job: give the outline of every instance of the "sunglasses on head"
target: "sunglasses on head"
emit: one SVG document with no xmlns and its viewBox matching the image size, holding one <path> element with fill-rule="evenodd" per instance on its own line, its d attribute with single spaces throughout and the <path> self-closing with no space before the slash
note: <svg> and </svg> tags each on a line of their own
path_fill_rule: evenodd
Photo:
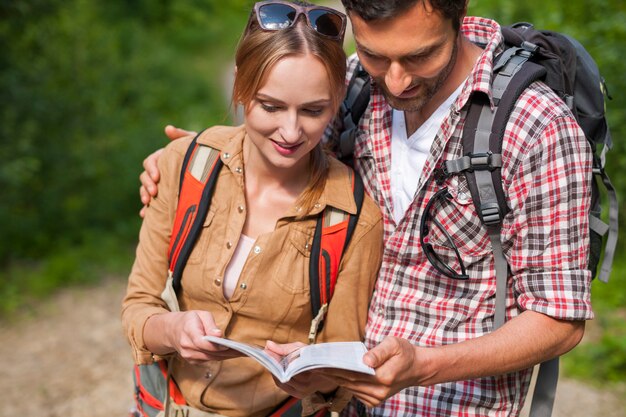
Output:
<svg viewBox="0 0 626 417">
<path fill-rule="evenodd" d="M 343 42 L 346 26 L 346 16 L 340 12 L 330 8 L 316 5 L 304 6 L 285 1 L 277 1 L 264 1 L 256 3 L 254 7 L 254 13 L 261 29 L 268 31 L 276 31 L 288 28 L 294 25 L 298 18 L 302 15 L 306 16 L 306 21 L 310 27 L 323 36 Z"/>
</svg>

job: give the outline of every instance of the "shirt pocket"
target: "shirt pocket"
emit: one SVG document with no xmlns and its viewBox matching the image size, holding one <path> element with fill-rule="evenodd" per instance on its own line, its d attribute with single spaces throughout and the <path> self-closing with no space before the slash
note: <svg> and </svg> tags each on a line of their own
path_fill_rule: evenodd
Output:
<svg viewBox="0 0 626 417">
<path fill-rule="evenodd" d="M 447 186 L 450 198 L 442 198 L 431 207 L 430 214 L 437 221 L 429 220 L 428 225 L 428 242 L 432 245 L 435 252 L 441 260 L 458 271 L 460 270 L 455 249 L 457 250 L 466 268 L 479 261 L 484 260 L 486 254 L 491 253 L 491 247 L 487 231 L 476 211 L 465 177 L 453 177 Z M 440 227 L 435 223 L 439 223 Z"/>
<path fill-rule="evenodd" d="M 209 235 L 208 229 L 212 224 L 216 214 L 218 210 L 218 204 L 213 204 L 213 201 L 210 206 L 207 214 L 202 226 L 202 229 L 187 262 L 189 264 L 197 264 L 201 263 L 203 259 L 207 256 L 207 248 L 210 240 Z"/>
<path fill-rule="evenodd" d="M 309 292 L 309 262 L 311 253 L 312 235 L 305 230 L 294 225 L 291 225 L 281 250 L 278 256 L 275 273 L 272 274 L 272 282 L 288 294 L 303 294 Z"/>
</svg>

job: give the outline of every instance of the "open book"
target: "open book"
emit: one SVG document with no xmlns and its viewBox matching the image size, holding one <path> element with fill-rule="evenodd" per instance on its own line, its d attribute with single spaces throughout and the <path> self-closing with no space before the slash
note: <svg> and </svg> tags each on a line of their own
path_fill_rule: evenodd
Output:
<svg viewBox="0 0 626 417">
<path fill-rule="evenodd" d="M 279 380 L 284 383 L 290 380 L 294 375 L 308 370 L 320 368 L 338 368 L 372 375 L 376 374 L 374 369 L 364 364 L 361 357 L 368 351 L 362 342 L 336 342 L 307 345 L 283 357 L 278 361 L 260 347 L 227 339 L 207 335 L 203 338 L 209 341 L 238 351 L 256 360 L 273 374 Z"/>
</svg>

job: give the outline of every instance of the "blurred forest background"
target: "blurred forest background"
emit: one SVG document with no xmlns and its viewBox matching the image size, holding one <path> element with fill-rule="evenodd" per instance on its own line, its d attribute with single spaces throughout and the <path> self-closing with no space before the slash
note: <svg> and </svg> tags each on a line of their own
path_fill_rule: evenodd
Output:
<svg viewBox="0 0 626 417">
<path fill-rule="evenodd" d="M 106 275 L 117 275 L 124 280 L 131 264 L 139 226 L 138 176 L 143 158 L 167 142 L 162 129 L 168 122 L 191 130 L 229 122 L 229 98 L 223 84 L 231 71 L 233 52 L 253 2 L 246 0 L 120 0 L 107 2 L 91 0 L 0 0 L 0 300 L 0 320 L 8 320 L 17 312 L 25 311 L 58 288 L 99 282 Z M 533 22 L 536 27 L 562 31 L 580 40 L 595 58 L 606 80 L 612 100 L 606 104 L 615 147 L 608 157 L 608 171 L 621 197 L 621 212 L 625 213 L 626 177 L 618 169 L 626 165 L 626 64 L 626 2 L 619 0 L 529 0 L 523 1 L 471 0 L 470 14 L 494 18 L 504 24 L 520 21 Z M 595 337 L 566 356 L 565 367 L 569 375 L 597 381 L 624 381 L 626 377 L 626 261 L 618 256 L 609 285 L 594 282 L 593 301 L 597 316 Z M 622 216 L 619 253 L 624 253 L 626 225 Z"/>
</svg>

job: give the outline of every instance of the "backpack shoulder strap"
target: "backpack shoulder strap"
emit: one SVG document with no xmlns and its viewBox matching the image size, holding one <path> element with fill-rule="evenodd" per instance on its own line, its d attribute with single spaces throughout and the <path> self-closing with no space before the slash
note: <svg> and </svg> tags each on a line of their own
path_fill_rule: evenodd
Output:
<svg viewBox="0 0 626 417">
<path fill-rule="evenodd" d="M 613 260 L 616 253 L 619 221 L 619 205 L 616 190 L 603 167 L 594 167 L 594 176 L 599 177 L 605 187 L 609 201 L 609 224 L 604 223 L 599 217 L 593 216 L 589 217 L 591 229 L 601 236 L 607 235 L 604 256 L 598 278 L 602 282 L 607 283 L 612 269 Z"/>
<path fill-rule="evenodd" d="M 360 63 L 358 62 L 348 85 L 346 95 L 341 105 L 339 114 L 343 121 L 343 129 L 340 135 L 337 150 L 337 158 L 351 167 L 357 131 L 359 122 L 369 103 L 370 95 L 370 84 L 371 82 L 369 74 L 365 71 Z"/>
<path fill-rule="evenodd" d="M 169 265 L 169 274 L 172 281 L 172 286 L 176 293 L 180 290 L 182 273 L 186 263 L 198 237 L 207 214 L 211 199 L 220 170 L 223 164 L 218 150 L 205 145 L 198 144 L 197 139 L 202 132 L 194 138 L 188 148 L 181 168 L 178 203 L 168 251 Z"/>
<path fill-rule="evenodd" d="M 463 132 L 462 142 L 465 155 L 459 159 L 445 162 L 444 169 L 446 175 L 463 173 L 466 177 L 476 211 L 488 231 L 494 253 L 496 273 L 497 278 L 495 328 L 500 327 L 505 321 L 505 306 L 506 284 L 508 273 L 508 265 L 504 257 L 500 240 L 501 223 L 508 210 L 501 180 L 502 152 L 502 143 L 507 123 L 519 97 L 529 85 L 545 76 L 545 69 L 539 65 L 528 61 L 533 52 L 523 48 L 510 48 L 504 52 L 494 66 L 495 71 L 492 91 L 495 110 L 491 108 L 489 101 L 483 94 L 474 94 L 471 99 Z"/>
<path fill-rule="evenodd" d="M 360 176 L 350 169 L 354 197 L 357 209 L 354 215 L 335 208 L 328 205 L 318 217 L 311 250 L 309 273 L 312 320 L 309 336 L 310 343 L 314 342 L 317 335 L 322 328 L 325 315 L 334 292 L 342 256 L 347 248 L 357 223 L 364 197 L 364 187 Z"/>
<path fill-rule="evenodd" d="M 494 102 L 497 107 L 492 111 L 488 100 L 483 97 L 472 99 L 463 133 L 463 147 L 468 153 L 460 160 L 446 162 L 446 170 L 465 173 L 476 210 L 488 232 L 494 256 L 496 279 L 496 308 L 494 322 L 494 330 L 503 325 L 506 317 L 506 301 L 508 274 L 508 264 L 505 257 L 500 239 L 502 221 L 508 210 L 501 180 L 502 146 L 506 125 L 519 97 L 530 84 L 545 77 L 547 71 L 542 66 L 528 61 L 533 52 L 523 47 L 507 49 L 494 68 L 496 72 L 493 85 Z M 541 364 L 531 406 L 530 417 L 551 417 L 558 378 L 559 361 L 558 357 Z"/>
</svg>

